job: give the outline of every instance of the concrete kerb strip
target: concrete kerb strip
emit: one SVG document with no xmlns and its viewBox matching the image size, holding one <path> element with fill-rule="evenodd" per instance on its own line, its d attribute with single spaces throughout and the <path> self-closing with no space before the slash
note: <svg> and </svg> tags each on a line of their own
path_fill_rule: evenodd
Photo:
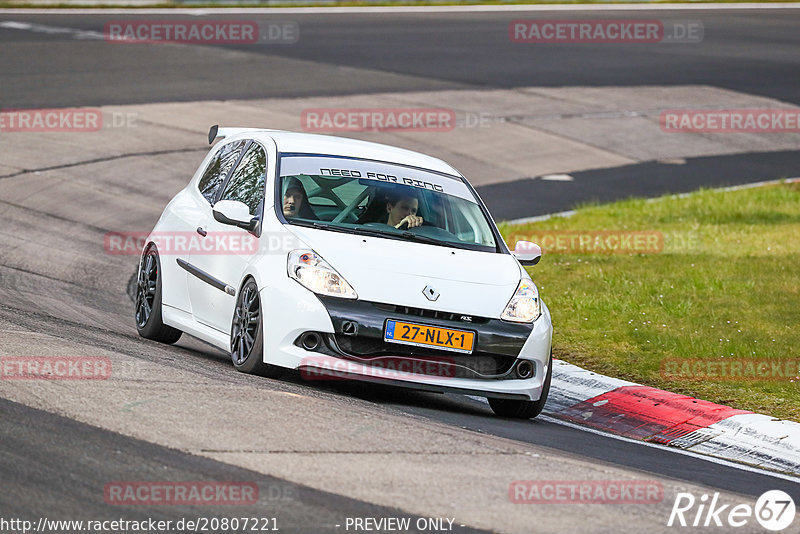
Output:
<svg viewBox="0 0 800 534">
<path fill-rule="evenodd" d="M 560 360 L 554 360 L 552 383 L 546 411 L 551 416 L 612 433 L 649 442 L 653 442 L 702 454 L 796 476 L 800 474 L 800 423 L 740 410 L 597 374 Z"/>
</svg>

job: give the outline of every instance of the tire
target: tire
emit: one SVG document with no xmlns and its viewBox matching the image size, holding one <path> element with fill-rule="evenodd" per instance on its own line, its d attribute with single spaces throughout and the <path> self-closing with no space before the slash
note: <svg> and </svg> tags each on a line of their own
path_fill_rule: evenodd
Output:
<svg viewBox="0 0 800 534">
<path fill-rule="evenodd" d="M 489 405 L 497 416 L 522 419 L 530 419 L 539 415 L 545 406 L 549 392 L 552 375 L 552 352 L 548 362 L 548 371 L 544 382 L 540 399 L 536 401 L 516 400 L 492 398 L 488 398 Z"/>
<path fill-rule="evenodd" d="M 262 312 L 260 304 L 260 298 L 256 282 L 251 277 L 245 283 L 239 292 L 232 322 L 230 347 L 232 363 L 237 370 L 244 373 L 259 375 L 272 378 L 277 378 L 282 374 L 283 368 L 263 363 L 263 339 Z"/>
<path fill-rule="evenodd" d="M 137 283 L 134 318 L 139 335 L 144 338 L 167 344 L 172 344 L 178 341 L 183 332 L 164 324 L 162 320 L 162 307 L 161 302 L 162 290 L 161 267 L 158 252 L 154 246 L 150 246 L 144 253 L 140 262 L 137 278 Z"/>
</svg>

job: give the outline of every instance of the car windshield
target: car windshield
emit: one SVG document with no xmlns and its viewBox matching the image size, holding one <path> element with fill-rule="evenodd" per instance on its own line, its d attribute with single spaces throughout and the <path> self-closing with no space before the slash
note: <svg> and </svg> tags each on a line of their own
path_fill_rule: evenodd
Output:
<svg viewBox="0 0 800 534">
<path fill-rule="evenodd" d="M 498 248 L 492 225 L 482 210 L 475 195 L 461 178 L 404 166 L 359 159 L 327 156 L 283 155 L 280 161 L 280 177 L 277 204 L 278 209 L 288 223 L 326 229 L 398 239 L 406 239 L 439 245 L 496 252 Z"/>
</svg>

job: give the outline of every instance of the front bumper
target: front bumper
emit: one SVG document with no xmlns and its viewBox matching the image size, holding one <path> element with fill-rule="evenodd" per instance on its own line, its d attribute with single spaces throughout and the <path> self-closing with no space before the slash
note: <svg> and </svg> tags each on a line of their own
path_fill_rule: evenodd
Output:
<svg viewBox="0 0 800 534">
<path fill-rule="evenodd" d="M 544 304 L 541 317 L 532 324 L 517 324 L 495 319 L 401 307 L 386 304 L 319 296 L 297 285 L 281 289 L 265 289 L 261 299 L 263 303 L 295 302 L 295 306 L 286 306 L 266 312 L 275 319 L 265 318 L 265 362 L 300 370 L 307 379 L 354 379 L 372 381 L 437 392 L 451 392 L 499 398 L 538 400 L 549 363 L 552 329 L 549 312 Z M 472 355 L 385 342 L 383 336 L 386 319 L 390 319 L 476 332 L 476 339 Z M 311 332 L 319 335 L 321 343 L 310 350 L 302 345 L 303 336 Z M 519 378 L 516 372 L 517 365 L 524 360 L 532 369 L 530 378 Z M 270 292 L 288 292 L 292 295 L 269 295 Z"/>
<path fill-rule="evenodd" d="M 445 373 L 448 378 L 465 378 L 502 380 L 518 376 L 518 357 L 533 328 L 532 324 L 516 324 L 494 319 L 385 304 L 325 297 L 318 297 L 331 317 L 334 333 L 321 336 L 323 342 L 315 352 L 359 362 L 376 367 L 408 368 L 415 363 L 434 363 L 438 365 L 415 365 L 416 373 L 430 374 Z M 440 348 L 412 346 L 388 342 L 383 339 L 387 319 L 452 329 L 475 332 L 474 350 L 468 354 L 455 352 Z M 525 365 L 530 372 L 525 378 L 536 375 L 536 366 Z"/>
</svg>

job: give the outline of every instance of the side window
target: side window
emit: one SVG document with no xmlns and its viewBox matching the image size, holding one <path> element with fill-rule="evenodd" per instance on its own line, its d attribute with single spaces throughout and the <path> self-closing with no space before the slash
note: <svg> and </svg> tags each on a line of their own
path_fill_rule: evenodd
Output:
<svg viewBox="0 0 800 534">
<path fill-rule="evenodd" d="M 230 179 L 220 200 L 231 200 L 243 202 L 249 207 L 251 215 L 258 215 L 264 198 L 264 191 L 266 175 L 266 155 L 264 150 L 259 144 L 254 142 L 247 151 Z"/>
<path fill-rule="evenodd" d="M 198 184 L 198 188 L 207 201 L 213 204 L 215 197 L 220 186 L 224 181 L 229 171 L 240 155 L 247 141 L 237 141 L 222 146 L 209 163 L 205 171 Z"/>
</svg>

